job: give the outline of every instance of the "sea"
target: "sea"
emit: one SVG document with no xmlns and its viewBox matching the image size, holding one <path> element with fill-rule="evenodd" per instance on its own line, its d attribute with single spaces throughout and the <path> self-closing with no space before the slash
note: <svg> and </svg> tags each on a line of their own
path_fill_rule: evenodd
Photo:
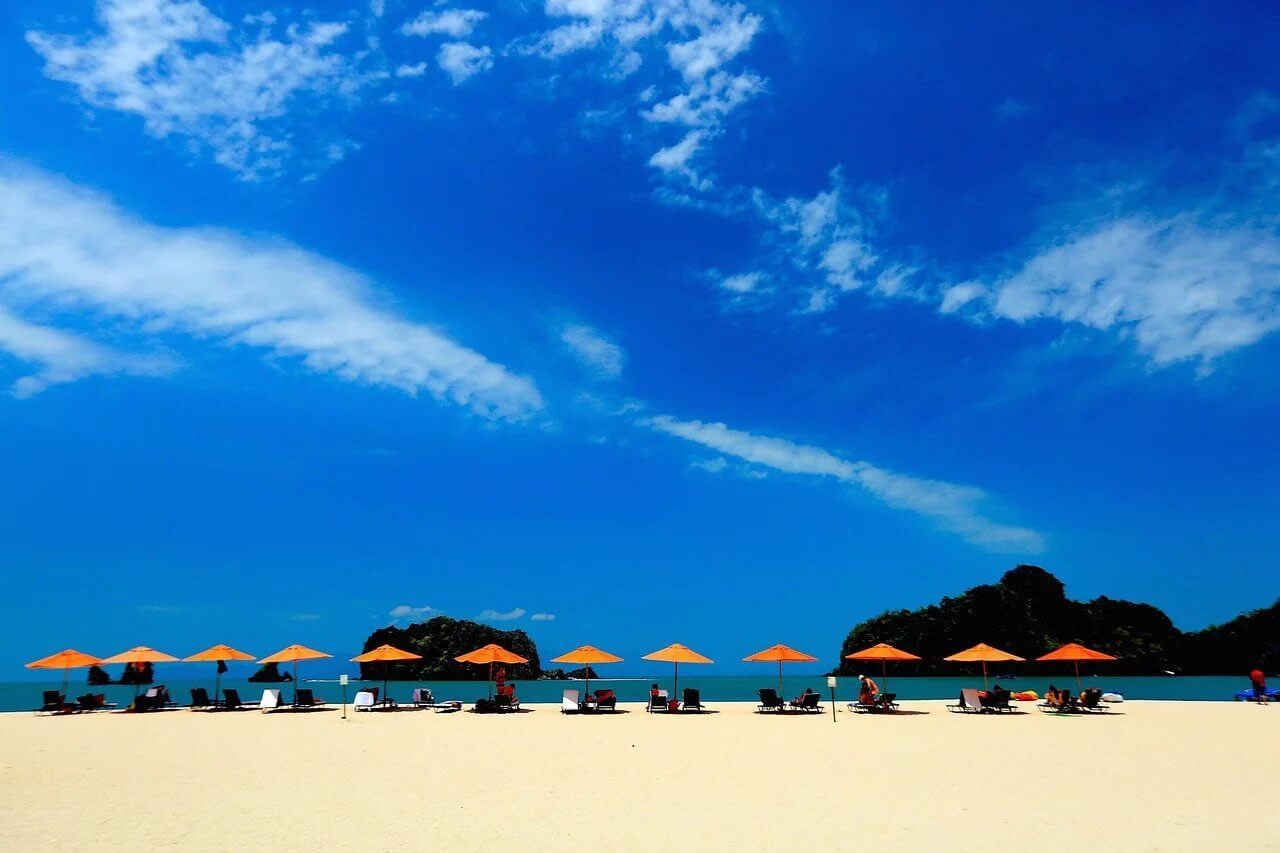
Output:
<svg viewBox="0 0 1280 853">
<path fill-rule="evenodd" d="M 1232 701 L 1236 693 L 1249 687 L 1247 678 L 1219 676 L 1146 676 L 1124 677 L 1086 675 L 1085 684 L 1135 700 L 1184 701 Z M 697 687 L 704 703 L 729 702 L 756 702 L 760 688 L 778 688 L 777 674 L 699 676 L 682 672 L 678 688 Z M 962 688 L 981 686 L 981 677 L 893 677 L 892 672 L 887 680 L 876 677 L 883 691 L 896 693 L 900 699 L 954 699 Z M 391 681 L 388 687 L 389 696 L 400 702 L 409 702 L 415 687 L 429 687 L 437 701 L 458 700 L 468 704 L 489 694 L 486 681 Z M 61 687 L 61 677 L 37 680 L 0 682 L 0 711 L 30 711 L 40 705 L 42 691 Z M 613 688 L 620 702 L 646 702 L 652 682 L 671 691 L 671 674 L 664 677 L 647 677 L 591 679 L 590 688 Z M 559 703 L 564 689 L 584 690 L 583 681 L 515 681 L 518 700 L 525 703 Z M 348 702 L 363 685 L 383 687 L 380 680 L 359 681 L 353 677 L 345 690 L 335 677 L 308 679 L 304 671 L 298 683 L 330 703 Z M 134 697 L 134 686 L 88 686 L 81 671 L 73 671 L 67 691 L 72 698 L 89 692 L 102 693 L 123 707 Z M 215 678 L 167 678 L 160 666 L 155 683 L 166 685 L 175 703 L 189 704 L 191 688 L 204 687 L 212 695 Z M 1049 677 L 1027 676 L 991 680 L 1014 691 L 1034 690 L 1042 695 L 1050 682 L 1075 690 L 1073 675 Z M 824 675 L 790 674 L 785 676 L 783 692 L 788 698 L 810 687 L 828 700 L 831 694 Z M 237 689 L 245 701 L 260 699 L 264 688 L 280 688 L 290 697 L 292 683 L 272 684 L 251 683 L 243 678 L 223 678 L 221 685 Z M 836 696 L 837 702 L 852 701 L 857 695 L 857 678 L 838 678 Z"/>
</svg>

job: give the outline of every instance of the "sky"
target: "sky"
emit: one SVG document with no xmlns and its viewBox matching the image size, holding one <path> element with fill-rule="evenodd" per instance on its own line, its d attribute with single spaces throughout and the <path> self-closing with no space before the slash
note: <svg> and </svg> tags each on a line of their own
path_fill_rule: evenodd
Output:
<svg viewBox="0 0 1280 853">
<path fill-rule="evenodd" d="M 545 659 L 587 642 L 629 659 L 678 640 L 715 657 L 717 672 L 750 671 L 742 656 L 782 641 L 833 662 L 850 626 L 885 609 L 923 606 L 1029 561 L 1053 571 L 1076 599 L 1101 595 L 1153 602 L 1190 630 L 1275 601 L 1280 329 L 1280 24 L 1263 3 L 1049 3 L 1023 7 L 853 2 L 766 3 L 707 0 L 373 0 L 106 0 L 25 4 L 0 4 L 0 430 L 8 483 L 0 523 L 0 674 L 22 678 L 22 663 L 69 646 L 105 656 L 141 643 L 184 655 L 222 641 L 263 655 L 297 641 L 350 658 L 373 628 L 443 614 L 529 631 Z"/>
</svg>

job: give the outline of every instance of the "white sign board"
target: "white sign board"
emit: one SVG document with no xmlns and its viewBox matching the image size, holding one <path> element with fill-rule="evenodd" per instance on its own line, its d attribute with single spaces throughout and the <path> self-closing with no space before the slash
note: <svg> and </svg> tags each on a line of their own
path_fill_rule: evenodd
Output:
<svg viewBox="0 0 1280 853">
<path fill-rule="evenodd" d="M 827 686 L 833 689 L 837 687 L 837 676 L 827 676 Z"/>
<path fill-rule="evenodd" d="M 349 676 L 346 674 L 340 674 L 339 681 L 340 685 L 346 687 L 349 683 Z"/>
</svg>

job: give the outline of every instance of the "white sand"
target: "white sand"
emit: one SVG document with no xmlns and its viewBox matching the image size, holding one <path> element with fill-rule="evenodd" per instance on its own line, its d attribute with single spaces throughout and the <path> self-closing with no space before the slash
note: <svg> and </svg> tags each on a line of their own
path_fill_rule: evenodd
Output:
<svg viewBox="0 0 1280 853">
<path fill-rule="evenodd" d="M 1032 708 L 1016 718 L 946 714 L 941 702 L 908 702 L 912 715 L 773 718 L 735 702 L 703 716 L 650 716 L 637 705 L 620 715 L 562 716 L 553 705 L 505 716 L 411 712 L 371 714 L 202 713 L 102 714 L 43 719 L 27 714 L 0 714 L 0 838 L 5 849 L 310 849 L 599 850 L 846 850 L 858 847 L 921 849 L 1151 850 L 1280 849 L 1280 708 L 1228 703 L 1129 702 L 1113 717 L 1049 717 Z"/>
</svg>

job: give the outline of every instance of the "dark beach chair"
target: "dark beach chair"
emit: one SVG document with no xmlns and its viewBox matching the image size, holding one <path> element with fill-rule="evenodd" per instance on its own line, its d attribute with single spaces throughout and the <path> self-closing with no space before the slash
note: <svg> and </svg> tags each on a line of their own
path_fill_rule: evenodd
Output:
<svg viewBox="0 0 1280 853">
<path fill-rule="evenodd" d="M 970 713 L 978 713 L 982 711 L 982 707 L 977 688 L 964 688 L 961 692 L 956 704 L 945 706 L 949 712 Z"/>
<path fill-rule="evenodd" d="M 700 693 L 699 689 L 693 688 L 685 688 L 683 692 L 683 706 L 682 710 L 686 712 L 700 712 L 705 709 L 700 700 Z"/>
<path fill-rule="evenodd" d="M 431 707 L 435 705 L 435 701 L 431 690 L 427 688 L 414 688 L 412 696 L 412 703 L 415 708 Z"/>
<path fill-rule="evenodd" d="M 1000 689 L 1002 690 L 989 690 L 985 696 L 979 697 L 981 710 L 999 713 L 1007 711 L 1013 713 L 1015 710 L 1011 704 L 1011 691 Z"/>
<path fill-rule="evenodd" d="M 880 693 L 871 703 L 857 702 L 849 704 L 851 710 L 864 713 L 890 713 L 899 710 L 899 706 L 896 702 L 896 693 Z"/>
<path fill-rule="evenodd" d="M 508 711 L 518 711 L 520 706 L 517 698 L 512 694 L 499 693 L 494 698 L 496 709 L 501 712 Z"/>
<path fill-rule="evenodd" d="M 89 712 L 114 709 L 118 707 L 117 703 L 107 702 L 105 694 L 99 693 L 97 694 L 86 694 L 77 698 L 77 710 L 84 712 Z"/>
<path fill-rule="evenodd" d="M 651 713 L 660 712 L 667 712 L 669 709 L 669 698 L 666 691 L 661 690 L 654 694 L 651 692 L 646 710 Z"/>
<path fill-rule="evenodd" d="M 757 709 L 762 712 L 769 711 L 775 711 L 780 712 L 785 709 L 785 702 L 773 688 L 766 688 L 758 690 L 760 702 Z"/>
<path fill-rule="evenodd" d="M 599 689 L 594 692 L 594 702 L 592 703 L 594 710 L 601 711 L 606 709 L 612 712 L 616 712 L 616 707 L 617 701 L 615 692 L 611 689 Z"/>
<path fill-rule="evenodd" d="M 326 704 L 323 699 L 315 697 L 312 689 L 304 688 L 298 688 L 295 692 L 295 696 L 293 708 L 300 710 L 311 710 Z"/>
<path fill-rule="evenodd" d="M 820 695 L 815 692 L 802 695 L 795 700 L 792 700 L 788 703 L 791 709 L 806 712 L 822 712 L 822 707 L 820 704 Z"/>
<path fill-rule="evenodd" d="M 206 689 L 201 686 L 196 688 L 191 688 L 191 709 L 206 710 L 215 708 L 221 702 L 210 700 Z"/>
<path fill-rule="evenodd" d="M 47 690 L 42 692 L 42 705 L 37 711 L 37 713 L 66 713 L 76 710 L 78 706 L 66 702 L 63 694 L 56 690 Z"/>
<path fill-rule="evenodd" d="M 1108 706 L 1101 701 L 1101 691 L 1096 688 L 1088 688 L 1082 692 L 1074 704 L 1077 709 L 1086 713 L 1106 713 L 1110 710 Z"/>
<path fill-rule="evenodd" d="M 223 696 L 222 703 L 215 709 L 220 710 L 243 710 L 258 707 L 259 702 L 246 702 L 241 700 L 237 689 L 231 688 L 224 688 L 222 692 Z"/>
</svg>

